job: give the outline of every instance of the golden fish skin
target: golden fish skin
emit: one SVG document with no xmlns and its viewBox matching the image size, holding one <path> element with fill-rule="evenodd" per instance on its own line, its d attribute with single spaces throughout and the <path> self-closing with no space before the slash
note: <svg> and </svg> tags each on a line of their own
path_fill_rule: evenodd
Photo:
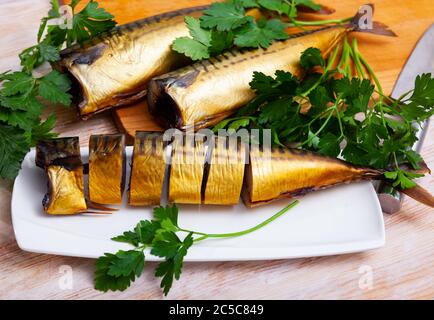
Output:
<svg viewBox="0 0 434 320">
<path fill-rule="evenodd" d="M 131 170 L 129 190 L 129 204 L 133 206 L 152 205 L 159 205 L 162 191 L 166 165 L 165 152 L 165 146 L 162 136 L 144 132 L 136 132 Z"/>
<path fill-rule="evenodd" d="M 201 204 L 202 183 L 204 171 L 206 152 L 206 142 L 200 138 L 196 139 L 190 139 L 175 139 L 172 145 L 172 154 L 170 168 L 169 191 L 169 202 L 192 204 Z"/>
<path fill-rule="evenodd" d="M 243 52 L 231 51 L 215 57 L 152 79 L 149 84 L 148 95 L 148 103 L 150 112 L 165 126 L 186 130 L 190 128 L 199 129 L 211 126 L 230 115 L 254 98 L 254 94 L 249 85 L 255 71 L 264 73 L 271 76 L 278 70 L 289 71 L 296 75 L 300 74 L 299 60 L 302 52 L 310 47 L 317 47 L 325 54 L 335 46 L 349 30 L 345 27 L 341 26 L 336 26 L 302 33 L 287 40 L 275 42 L 267 49 L 248 50 Z"/>
<path fill-rule="evenodd" d="M 170 71 L 188 64 L 189 60 L 171 49 L 172 42 L 179 37 L 188 36 L 189 32 L 184 21 L 184 15 L 198 17 L 207 6 L 183 9 L 140 20 L 116 27 L 113 31 L 92 40 L 82 47 L 73 46 L 62 51 L 59 66 L 66 69 L 75 79 L 80 88 L 81 97 L 78 106 L 80 116 L 85 119 L 94 114 L 109 108 L 129 104 L 142 98 L 146 93 L 146 83 L 153 77 Z"/>
<path fill-rule="evenodd" d="M 124 187 L 125 177 L 125 136 L 122 134 L 115 134 L 111 135 L 91 135 L 89 143 L 89 177 L 88 182 L 89 194 L 89 198 L 91 202 L 99 204 L 121 204 Z"/>
<path fill-rule="evenodd" d="M 347 183 L 364 179 L 373 179 L 382 177 L 383 172 L 373 169 L 353 166 L 341 160 L 320 156 L 310 152 L 294 149 L 274 148 L 266 155 L 258 148 L 253 148 L 250 152 L 250 162 L 246 174 L 246 181 L 247 183 L 244 196 L 244 200 L 247 206 L 254 206 L 266 203 L 275 199 L 290 197 L 301 195 L 317 190 L 340 184 Z"/>
<path fill-rule="evenodd" d="M 49 184 L 49 200 L 44 205 L 44 209 L 48 214 L 57 215 L 68 215 L 80 213 L 87 210 L 87 206 L 84 193 L 84 188 L 83 167 L 79 166 L 73 170 L 69 170 L 62 166 L 51 165 L 46 168 Z"/>
<path fill-rule="evenodd" d="M 206 185 L 202 204 L 227 205 L 234 205 L 239 203 L 240 196 L 243 184 L 245 166 L 246 162 L 246 149 L 244 143 L 238 143 L 232 145 L 227 137 L 223 137 L 217 136 L 214 141 L 214 146 L 212 150 L 211 158 L 209 166 L 205 172 L 206 177 L 204 178 Z"/>
<path fill-rule="evenodd" d="M 48 177 L 48 191 L 43 201 L 44 210 L 49 214 L 58 215 L 67 215 L 80 213 L 87 210 L 87 206 L 84 191 L 84 184 L 83 165 L 81 160 L 79 142 L 78 136 L 69 138 L 61 138 L 48 140 L 39 142 L 36 148 L 36 162 L 37 166 L 44 168 Z"/>
</svg>

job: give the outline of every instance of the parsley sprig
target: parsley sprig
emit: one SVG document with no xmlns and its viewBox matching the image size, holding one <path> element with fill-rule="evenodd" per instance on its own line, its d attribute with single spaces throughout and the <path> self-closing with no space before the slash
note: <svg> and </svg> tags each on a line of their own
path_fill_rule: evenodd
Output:
<svg viewBox="0 0 434 320">
<path fill-rule="evenodd" d="M 153 219 L 140 221 L 132 231 L 127 231 L 111 240 L 127 243 L 135 247 L 129 251 L 119 250 L 116 254 L 106 253 L 96 261 L 95 282 L 95 289 L 102 291 L 125 291 L 143 272 L 145 260 L 145 249 L 150 249 L 150 254 L 164 259 L 155 270 L 155 276 L 161 278 L 161 287 L 166 296 L 172 287 L 174 279 L 179 280 L 182 271 L 183 261 L 190 247 L 196 243 L 212 238 L 229 238 L 242 236 L 251 233 L 264 227 L 284 214 L 298 203 L 297 199 L 263 222 L 251 228 L 237 232 L 220 234 L 211 234 L 185 229 L 178 225 L 178 209 L 176 205 L 153 208 Z"/>
<path fill-rule="evenodd" d="M 214 131 L 223 128 L 238 129 L 243 127 L 249 128 L 272 129 L 275 145 L 299 147 L 315 151 L 321 154 L 334 157 L 340 157 L 353 164 L 373 167 L 386 170 L 385 177 L 389 179 L 395 187 L 403 189 L 415 187 L 414 179 L 424 175 L 413 172 L 420 168 L 422 157 L 411 148 L 417 140 L 417 131 L 424 121 L 434 114 L 434 79 L 431 74 L 421 74 L 415 80 L 414 89 L 397 99 L 386 96 L 375 74 L 366 60 L 360 53 L 355 39 L 351 42 L 345 39 L 342 49 L 338 46 L 325 61 L 317 48 L 309 48 L 302 54 L 300 63 L 307 73 L 303 80 L 287 72 L 278 70 L 273 78 L 256 72 L 250 85 L 257 95 L 253 101 L 238 111 L 234 117 L 224 120 L 214 127 Z"/>
<path fill-rule="evenodd" d="M 36 74 L 35 69 L 41 66 L 60 60 L 60 50 L 65 46 L 83 42 L 96 35 L 113 28 L 116 23 L 112 20 L 113 16 L 98 6 L 98 2 L 92 1 L 88 2 L 81 11 L 76 12 L 77 5 L 81 1 L 75 0 L 71 1 L 70 5 L 73 12 L 71 28 L 63 24 L 49 24 L 50 21 L 61 17 L 57 0 L 51 0 L 51 9 L 46 17 L 42 18 L 37 37 L 37 44 L 24 50 L 19 55 L 22 71 L 0 73 L 0 179 L 14 179 L 19 171 L 23 159 L 28 150 L 40 140 L 54 137 L 56 134 L 52 132 L 56 119 L 54 113 L 42 121 L 42 116 L 46 103 L 59 104 L 66 106 L 70 106 L 72 97 L 69 92 L 71 84 L 67 76 L 55 70 L 49 70 L 42 76 Z"/>
<path fill-rule="evenodd" d="M 315 11 L 320 10 L 321 6 L 310 0 L 228 0 L 224 2 L 216 2 L 211 4 L 210 8 L 204 11 L 202 16 L 198 19 L 191 17 L 185 17 L 185 21 L 190 33 L 190 37 L 180 37 L 173 42 L 173 50 L 185 55 L 193 60 L 202 60 L 221 53 L 234 47 L 243 48 L 268 48 L 274 40 L 287 40 L 289 36 L 285 30 L 289 27 L 315 26 L 333 23 L 337 24 L 347 22 L 349 19 L 344 19 L 313 21 L 300 21 L 296 19 L 298 8 L 302 6 Z"/>
</svg>

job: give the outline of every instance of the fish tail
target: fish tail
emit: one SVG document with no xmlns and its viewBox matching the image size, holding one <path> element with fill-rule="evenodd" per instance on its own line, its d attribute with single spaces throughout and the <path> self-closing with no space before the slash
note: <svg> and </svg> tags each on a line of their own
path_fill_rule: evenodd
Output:
<svg viewBox="0 0 434 320">
<path fill-rule="evenodd" d="M 397 36 L 388 26 L 380 22 L 376 21 L 372 21 L 374 10 L 374 4 L 366 4 L 361 6 L 356 14 L 349 23 L 351 30 L 355 32 L 370 33 L 378 35 L 388 36 L 395 37 Z"/>
<path fill-rule="evenodd" d="M 430 207 L 434 208 L 434 196 L 427 190 L 421 186 L 420 185 L 416 185 L 416 186 L 411 188 L 405 189 L 399 189 L 399 191 L 413 199 L 417 201 Z"/>
</svg>

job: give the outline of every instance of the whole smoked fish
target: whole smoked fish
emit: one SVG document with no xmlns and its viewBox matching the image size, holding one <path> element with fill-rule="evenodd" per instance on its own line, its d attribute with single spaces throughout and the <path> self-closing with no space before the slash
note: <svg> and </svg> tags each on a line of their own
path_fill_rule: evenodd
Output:
<svg viewBox="0 0 434 320">
<path fill-rule="evenodd" d="M 235 112 L 254 98 L 254 94 L 249 85 L 255 71 L 272 76 L 278 70 L 285 70 L 299 76 L 301 71 L 299 62 L 302 52 L 311 47 L 317 47 L 325 55 L 333 49 L 344 37 L 348 32 L 355 31 L 368 32 L 391 36 L 396 35 L 381 23 L 373 23 L 373 30 L 362 30 L 358 28 L 359 13 L 353 19 L 351 23 L 326 27 L 316 30 L 312 30 L 293 35 L 288 40 L 275 42 L 267 49 L 244 50 L 240 51 L 234 50 L 222 54 L 205 61 L 201 61 L 194 64 L 155 78 L 150 81 L 147 98 L 150 112 L 164 127 L 173 127 L 184 130 L 193 129 L 197 130 L 214 125 Z"/>
<path fill-rule="evenodd" d="M 85 119 L 108 108 L 126 105 L 138 100 L 146 95 L 146 83 L 154 76 L 163 74 L 187 64 L 190 60 L 170 49 L 172 42 L 179 37 L 188 36 L 189 32 L 184 21 L 184 15 L 198 17 L 207 6 L 182 9 L 162 14 L 140 20 L 116 27 L 111 31 L 91 40 L 82 46 L 73 46 L 62 51 L 59 66 L 71 74 L 76 81 L 76 86 L 79 91 L 79 97 L 77 102 L 80 116 Z"/>
</svg>

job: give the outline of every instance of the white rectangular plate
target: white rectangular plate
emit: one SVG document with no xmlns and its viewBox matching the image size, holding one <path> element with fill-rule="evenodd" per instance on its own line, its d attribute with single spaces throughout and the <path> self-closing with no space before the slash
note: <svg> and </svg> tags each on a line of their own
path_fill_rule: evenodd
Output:
<svg viewBox="0 0 434 320">
<path fill-rule="evenodd" d="M 383 246 L 385 242 L 384 222 L 380 206 L 372 184 L 368 182 L 361 182 L 312 193 L 302 198 L 300 204 L 262 229 L 242 237 L 227 239 L 208 239 L 193 246 L 186 257 L 185 261 L 222 261 L 279 259 L 331 255 L 362 251 Z M 12 200 L 12 217 L 15 234 L 19 247 L 24 250 L 33 252 L 82 257 L 97 258 L 104 253 L 131 248 L 128 244 L 113 242 L 111 238 L 133 228 L 141 219 L 152 219 L 152 208 L 133 208 L 123 204 L 118 212 L 111 215 L 50 216 L 44 213 L 41 203 L 45 193 L 47 183 L 44 172 L 34 165 L 35 151 L 33 150 L 26 156 L 19 175 L 15 181 Z M 240 204 L 235 207 L 180 205 L 179 223 L 183 228 L 210 233 L 225 233 L 243 230 L 251 227 L 270 217 L 288 204 L 290 200 L 286 199 L 253 209 L 249 209 Z M 87 161 L 88 149 L 82 148 L 83 162 Z M 131 156 L 131 147 L 127 147 L 128 162 Z M 160 260 L 148 254 L 147 260 Z"/>
</svg>

